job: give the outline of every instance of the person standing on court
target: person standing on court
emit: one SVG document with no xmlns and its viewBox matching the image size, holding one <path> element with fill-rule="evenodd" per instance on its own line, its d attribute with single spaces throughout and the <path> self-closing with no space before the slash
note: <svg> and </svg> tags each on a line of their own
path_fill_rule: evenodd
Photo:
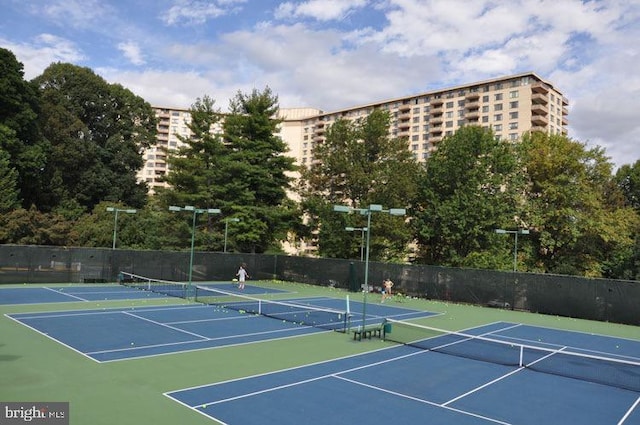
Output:
<svg viewBox="0 0 640 425">
<path fill-rule="evenodd" d="M 383 283 L 382 296 L 381 302 L 384 303 L 385 299 L 391 296 L 392 296 L 392 288 L 394 284 L 389 278 L 386 278 Z"/>
<path fill-rule="evenodd" d="M 237 271 L 236 276 L 238 276 L 239 285 L 239 289 L 244 289 L 246 277 L 247 279 L 249 276 L 247 272 L 244 268 L 244 264 L 239 267 L 238 273 Z"/>
</svg>

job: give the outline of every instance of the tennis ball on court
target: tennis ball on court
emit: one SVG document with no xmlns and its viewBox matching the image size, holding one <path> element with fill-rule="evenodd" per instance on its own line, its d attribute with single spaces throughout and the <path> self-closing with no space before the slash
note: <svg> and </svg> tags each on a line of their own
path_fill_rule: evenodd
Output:
<svg viewBox="0 0 640 425">
<path fill-rule="evenodd" d="M 619 345 L 616 345 L 616 348 L 619 349 L 620 348 Z"/>
<path fill-rule="evenodd" d="M 207 408 L 207 404 L 203 404 L 202 407 L 203 408 Z"/>
</svg>

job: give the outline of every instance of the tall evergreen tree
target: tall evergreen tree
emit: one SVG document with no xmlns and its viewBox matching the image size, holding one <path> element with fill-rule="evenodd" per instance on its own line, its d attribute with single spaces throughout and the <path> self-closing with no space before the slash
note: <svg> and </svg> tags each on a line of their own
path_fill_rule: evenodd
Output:
<svg viewBox="0 0 640 425">
<path fill-rule="evenodd" d="M 226 192 L 222 205 L 232 210 L 242 220 L 238 225 L 239 232 L 234 239 L 240 250 L 252 252 L 263 252 L 269 249 L 277 249 L 280 241 L 285 239 L 292 222 L 297 220 L 297 213 L 287 196 L 292 178 L 289 174 L 295 170 L 294 159 L 287 155 L 288 145 L 277 135 L 281 121 L 277 118 L 279 109 L 278 98 L 268 87 L 261 91 L 255 89 L 249 94 L 238 92 L 230 102 L 229 113 L 225 118 L 223 126 L 225 142 L 229 150 L 228 160 L 225 167 Z"/>
<path fill-rule="evenodd" d="M 6 213 L 19 207 L 19 203 L 18 196 L 19 192 L 17 184 L 17 171 L 12 167 L 11 167 L 9 154 L 0 147 L 0 213 Z M 0 124 L 0 135 L 3 131 L 3 128 Z"/>
</svg>

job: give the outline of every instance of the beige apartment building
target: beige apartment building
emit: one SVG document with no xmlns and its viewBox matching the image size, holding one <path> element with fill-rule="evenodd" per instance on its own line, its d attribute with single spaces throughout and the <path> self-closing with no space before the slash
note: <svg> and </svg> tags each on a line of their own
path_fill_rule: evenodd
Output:
<svg viewBox="0 0 640 425">
<path fill-rule="evenodd" d="M 298 165 L 308 165 L 314 161 L 313 150 L 316 144 L 323 142 L 327 128 L 338 119 L 356 119 L 364 117 L 376 108 L 387 109 L 392 115 L 391 136 L 407 138 L 407 147 L 418 161 L 424 161 L 437 147 L 438 143 L 464 125 L 478 125 L 492 129 L 497 136 L 510 140 L 517 140 L 525 132 L 540 131 L 550 134 L 567 134 L 568 101 L 558 89 L 534 73 L 529 72 L 391 99 L 329 112 L 311 108 L 280 108 L 280 114 L 283 121 L 280 128 L 280 135 L 290 148 L 290 155 L 295 158 Z M 145 164 L 138 174 L 139 179 L 147 182 L 152 194 L 158 187 L 165 186 L 159 179 L 170 171 L 166 162 L 165 149 L 175 149 L 181 144 L 178 135 L 188 137 L 190 117 L 188 110 L 155 107 L 158 120 L 158 144 L 145 153 Z"/>
<path fill-rule="evenodd" d="M 364 117 L 377 108 L 388 110 L 393 118 L 389 135 L 407 138 L 407 146 L 418 161 L 424 161 L 437 147 L 438 143 L 464 125 L 479 125 L 493 130 L 497 137 L 516 141 L 525 132 L 540 131 L 550 134 L 567 134 L 568 101 L 558 89 L 534 73 L 524 73 L 399 98 L 391 99 L 329 112 L 310 110 L 280 109 L 284 120 L 281 137 L 290 145 L 291 153 L 301 166 L 313 163 L 313 147 L 324 140 L 327 128 L 338 119 L 356 119 Z"/>
</svg>

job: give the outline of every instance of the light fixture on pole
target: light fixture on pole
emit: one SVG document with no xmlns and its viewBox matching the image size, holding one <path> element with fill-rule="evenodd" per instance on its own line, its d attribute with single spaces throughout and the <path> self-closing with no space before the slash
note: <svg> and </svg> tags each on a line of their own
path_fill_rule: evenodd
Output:
<svg viewBox="0 0 640 425">
<path fill-rule="evenodd" d="M 515 237 L 514 242 L 514 258 L 513 271 L 517 273 L 517 259 L 518 239 L 518 234 L 527 235 L 530 233 L 528 229 L 511 230 L 499 229 L 495 229 L 495 233 L 502 234 L 514 234 Z"/>
<path fill-rule="evenodd" d="M 363 261 L 364 257 L 364 237 L 365 231 L 366 233 L 368 229 L 366 227 L 362 228 L 349 227 L 345 227 L 345 230 L 350 232 L 359 231 L 361 232 L 361 236 L 360 257 L 360 261 Z"/>
<path fill-rule="evenodd" d="M 406 209 L 402 208 L 391 208 L 387 210 L 383 209 L 383 206 L 378 204 L 372 204 L 365 208 L 354 208 L 342 205 L 333 205 L 333 211 L 336 212 L 345 213 L 358 212 L 363 215 L 367 216 L 366 246 L 365 263 L 364 289 L 363 298 L 362 321 L 361 329 L 364 330 L 366 325 L 366 313 L 367 297 L 369 290 L 369 282 L 368 284 L 370 250 L 371 218 L 372 213 L 376 212 L 387 213 L 394 216 L 402 216 L 406 215 Z"/>
<path fill-rule="evenodd" d="M 192 223 L 191 240 L 190 257 L 188 275 L 188 286 L 187 294 L 189 294 L 192 283 L 192 274 L 193 268 L 194 250 L 196 227 L 196 219 L 198 214 L 220 214 L 222 210 L 218 209 L 198 209 L 193 206 L 177 207 L 179 206 L 170 206 L 169 210 L 173 212 L 187 211 L 193 213 Z"/>
<path fill-rule="evenodd" d="M 224 241 L 224 245 L 223 252 L 227 253 L 227 243 L 228 227 L 228 223 L 231 222 L 238 222 L 242 221 L 238 218 L 227 218 L 223 221 L 225 221 L 225 226 Z"/>
<path fill-rule="evenodd" d="M 120 212 L 124 212 L 128 214 L 134 214 L 138 211 L 135 209 L 121 209 L 113 207 L 108 207 L 107 206 L 106 211 L 115 213 L 114 220 L 114 226 L 112 242 L 112 249 L 114 250 L 116 249 L 117 231 L 117 227 L 118 213 Z"/>
</svg>

